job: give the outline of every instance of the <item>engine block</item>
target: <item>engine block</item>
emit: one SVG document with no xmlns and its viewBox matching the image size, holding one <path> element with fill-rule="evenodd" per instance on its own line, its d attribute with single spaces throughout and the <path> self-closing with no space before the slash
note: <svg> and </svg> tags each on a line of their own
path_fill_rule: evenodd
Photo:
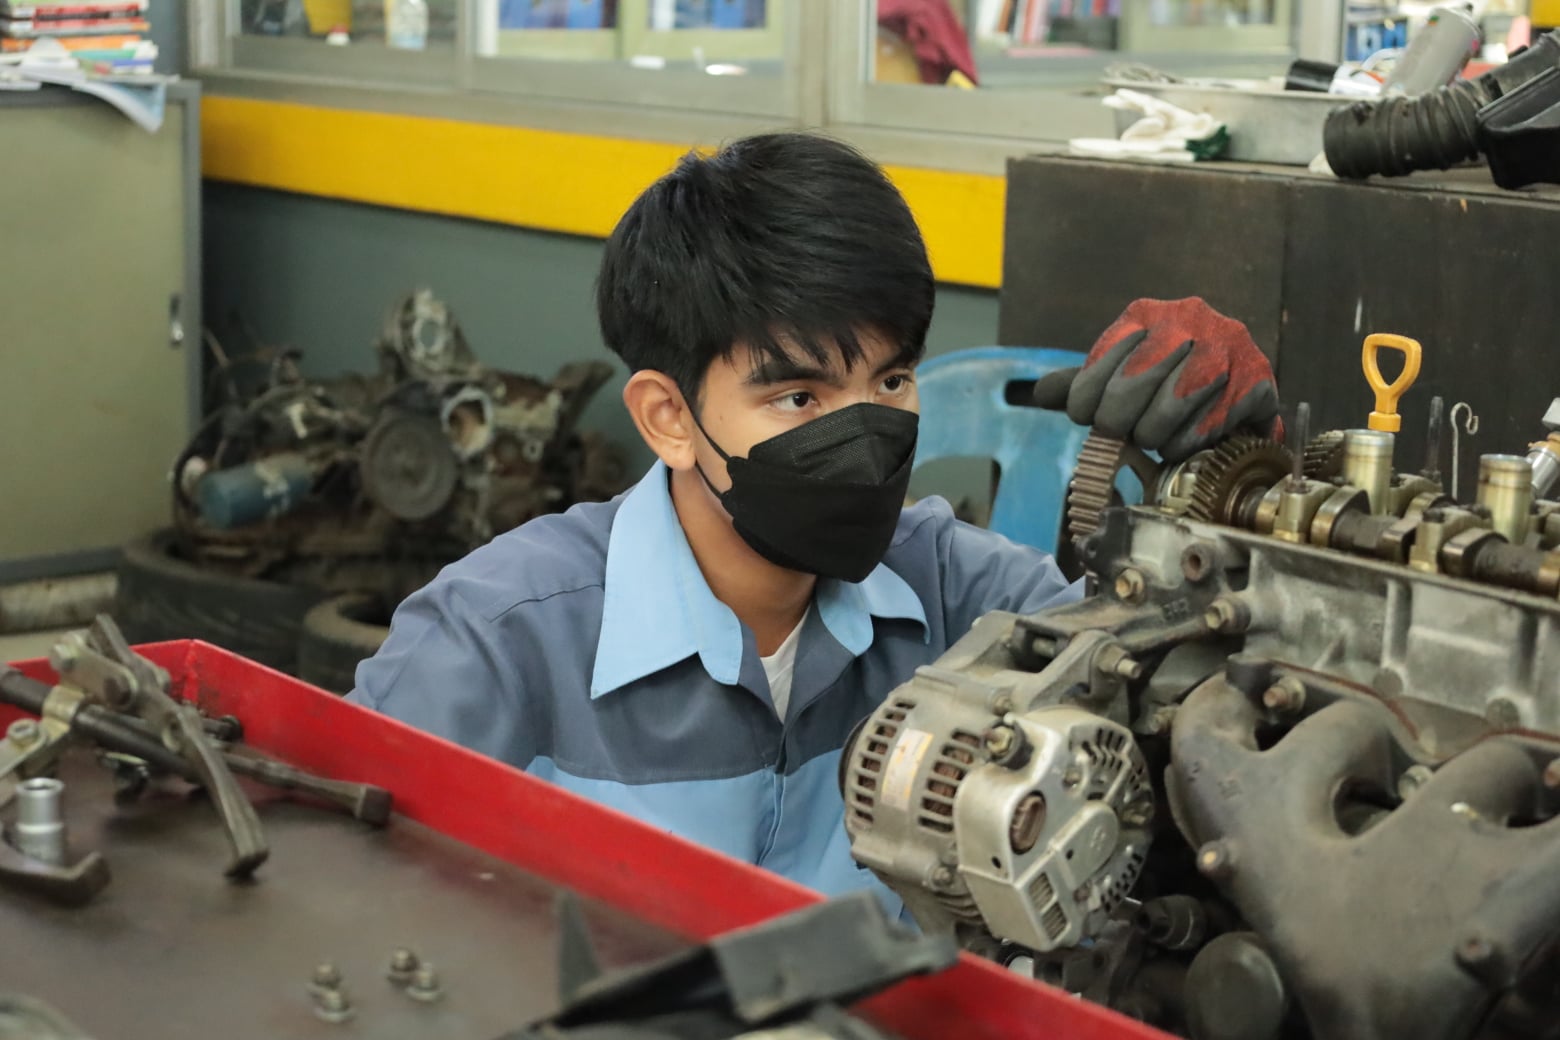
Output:
<svg viewBox="0 0 1560 1040">
<path fill-rule="evenodd" d="M 1304 440 L 1290 445 L 1239 437 L 1168 471 L 1134 460 L 1147 491 L 1142 506 L 1108 507 L 1110 483 L 1126 454 L 1090 446 L 1066 518 L 1095 596 L 1030 616 L 994 612 L 884 702 L 847 747 L 841 776 L 853 854 L 899 892 L 924 929 L 954 933 L 970 948 L 1159 1026 L 1201 1040 L 1309 1037 L 1319 1040 L 1457 1040 L 1560 1036 L 1560 628 L 1560 505 L 1533 498 L 1538 472 L 1519 456 L 1485 457 L 1478 502 L 1456 503 L 1430 474 L 1393 474 L 1390 435 L 1355 430 Z"/>
</svg>

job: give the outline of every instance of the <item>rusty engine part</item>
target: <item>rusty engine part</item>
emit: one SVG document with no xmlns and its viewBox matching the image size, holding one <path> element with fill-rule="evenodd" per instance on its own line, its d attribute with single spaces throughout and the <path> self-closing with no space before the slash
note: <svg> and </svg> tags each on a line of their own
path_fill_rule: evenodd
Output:
<svg viewBox="0 0 1560 1040">
<path fill-rule="evenodd" d="M 303 379 L 293 352 L 276 355 L 259 384 L 233 393 L 207 417 L 174 468 L 174 515 L 179 557 L 235 576 L 270 579 L 335 591 L 371 590 L 394 602 L 429 579 L 439 567 L 503 531 L 579 501 L 603 500 L 627 486 L 622 452 L 597 434 L 576 431 L 579 415 L 612 372 L 605 362 L 567 363 L 548 381 L 486 367 L 473 353 L 453 312 L 427 289 L 404 294 L 389 310 L 376 345 L 378 373 L 315 381 Z"/>
<path fill-rule="evenodd" d="M 840 773 L 853 856 L 900 893 L 922 927 L 1157 1026 L 1197 1039 L 1463 1040 L 1560 1036 L 1560 675 L 1560 502 L 1535 502 L 1522 456 L 1486 456 L 1476 503 L 1455 503 L 1438 484 L 1435 458 L 1418 473 L 1395 474 L 1380 403 L 1370 429 L 1308 436 L 1308 408 L 1290 424 L 1291 447 L 1240 435 L 1164 472 L 1137 506 L 1108 508 L 1074 548 L 1099 595 L 1029 616 L 989 613 L 938 661 L 888 696 L 847 745 Z M 1082 457 L 1069 504 L 1101 502 L 1119 465 L 1119 455 L 1097 450 Z"/>
</svg>

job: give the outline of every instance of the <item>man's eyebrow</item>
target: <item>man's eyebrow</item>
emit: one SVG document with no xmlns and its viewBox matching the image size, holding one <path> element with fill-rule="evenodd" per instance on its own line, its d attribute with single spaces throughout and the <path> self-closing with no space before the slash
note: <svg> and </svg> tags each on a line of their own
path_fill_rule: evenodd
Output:
<svg viewBox="0 0 1560 1040">
<path fill-rule="evenodd" d="M 835 387 L 843 386 L 843 377 L 818 365 L 799 362 L 789 358 L 769 357 L 754 368 L 745 381 L 747 386 L 760 387 L 787 382 L 819 382 Z"/>
<path fill-rule="evenodd" d="M 909 347 L 902 347 L 899 353 L 879 366 L 873 377 L 880 377 L 896 369 L 913 368 L 917 359 L 917 352 Z"/>
</svg>

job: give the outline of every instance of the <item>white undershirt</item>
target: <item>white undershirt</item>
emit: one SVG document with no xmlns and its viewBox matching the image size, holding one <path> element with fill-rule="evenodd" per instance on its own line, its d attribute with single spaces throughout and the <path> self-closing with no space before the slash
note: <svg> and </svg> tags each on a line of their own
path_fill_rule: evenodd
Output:
<svg viewBox="0 0 1560 1040">
<path fill-rule="evenodd" d="M 760 659 L 767 676 L 772 700 L 779 719 L 784 722 L 790 699 L 794 666 L 799 636 L 807 617 L 805 612 L 803 618 L 780 645 L 772 655 Z"/>
</svg>

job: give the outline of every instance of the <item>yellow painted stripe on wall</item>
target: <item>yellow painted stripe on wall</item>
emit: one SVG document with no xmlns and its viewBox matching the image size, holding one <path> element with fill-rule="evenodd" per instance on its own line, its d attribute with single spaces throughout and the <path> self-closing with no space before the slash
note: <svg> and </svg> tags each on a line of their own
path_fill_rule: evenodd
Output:
<svg viewBox="0 0 1560 1040">
<path fill-rule="evenodd" d="M 503 126 L 208 95 L 202 103 L 203 174 L 211 179 L 377 205 L 596 237 L 606 237 L 636 195 L 675 164 L 688 146 Z M 1000 285 L 1005 178 L 891 166 L 888 171 L 905 195 L 924 231 L 938 280 L 991 288 Z"/>
</svg>

